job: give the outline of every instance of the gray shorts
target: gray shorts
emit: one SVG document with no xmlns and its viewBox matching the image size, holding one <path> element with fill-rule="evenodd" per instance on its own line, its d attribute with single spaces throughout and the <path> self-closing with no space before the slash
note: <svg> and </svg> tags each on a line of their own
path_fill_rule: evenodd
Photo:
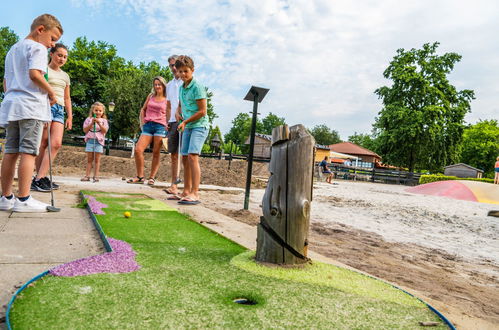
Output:
<svg viewBox="0 0 499 330">
<path fill-rule="evenodd" d="M 177 129 L 178 125 L 178 122 L 169 122 L 168 125 L 168 152 L 171 153 L 177 153 L 179 152 L 178 148 L 179 140 L 179 133 Z"/>
<path fill-rule="evenodd" d="M 42 137 L 44 122 L 40 120 L 32 119 L 25 119 L 17 121 L 10 121 L 7 126 L 6 131 L 5 153 L 23 153 L 35 155 L 38 155 Z"/>
</svg>

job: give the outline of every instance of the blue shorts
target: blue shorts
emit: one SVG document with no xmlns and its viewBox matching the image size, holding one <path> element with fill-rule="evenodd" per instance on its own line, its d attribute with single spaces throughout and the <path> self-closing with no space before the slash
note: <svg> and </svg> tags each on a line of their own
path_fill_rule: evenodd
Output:
<svg viewBox="0 0 499 330">
<path fill-rule="evenodd" d="M 495 172 L 498 173 L 499 173 L 499 168 L 495 168 Z"/>
<path fill-rule="evenodd" d="M 89 139 L 86 144 L 85 151 L 86 152 L 90 152 L 103 153 L 103 147 L 101 144 L 100 145 L 96 139 Z"/>
<path fill-rule="evenodd" d="M 194 128 L 186 128 L 182 134 L 181 149 L 181 155 L 186 156 L 189 154 L 200 154 L 205 140 L 208 134 L 208 129 L 204 127 L 198 127 Z"/>
<path fill-rule="evenodd" d="M 64 107 L 61 105 L 57 103 L 56 103 L 51 107 L 52 119 L 53 122 L 58 122 L 64 124 Z"/>
<path fill-rule="evenodd" d="M 159 123 L 153 122 L 146 122 L 142 127 L 142 135 L 151 136 L 156 136 L 165 137 L 166 133 L 165 126 Z"/>
</svg>

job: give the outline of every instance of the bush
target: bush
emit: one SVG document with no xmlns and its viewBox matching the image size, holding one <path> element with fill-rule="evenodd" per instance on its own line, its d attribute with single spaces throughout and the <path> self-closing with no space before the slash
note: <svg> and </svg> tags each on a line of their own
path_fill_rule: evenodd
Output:
<svg viewBox="0 0 499 330">
<path fill-rule="evenodd" d="M 440 181 L 453 180 L 466 180 L 483 182 L 488 183 L 493 183 L 493 179 L 485 178 L 461 178 L 454 176 L 448 176 L 441 174 L 436 174 L 434 175 L 422 175 L 419 180 L 419 184 L 423 184 Z"/>
</svg>

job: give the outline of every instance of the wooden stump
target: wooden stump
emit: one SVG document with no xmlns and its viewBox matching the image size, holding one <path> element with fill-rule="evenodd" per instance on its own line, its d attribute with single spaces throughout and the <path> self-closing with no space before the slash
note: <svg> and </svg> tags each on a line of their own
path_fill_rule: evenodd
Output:
<svg viewBox="0 0 499 330">
<path fill-rule="evenodd" d="M 296 125 L 288 129 L 287 124 L 273 129 L 272 142 L 271 159 L 269 169 L 271 173 L 262 202 L 263 215 L 257 229 L 257 240 L 256 261 L 277 264 L 300 264 L 308 261 L 307 255 L 308 235 L 310 216 L 310 204 L 312 199 L 313 179 L 314 153 L 313 149 L 315 144 L 314 138 L 309 134 L 303 125 Z"/>
</svg>

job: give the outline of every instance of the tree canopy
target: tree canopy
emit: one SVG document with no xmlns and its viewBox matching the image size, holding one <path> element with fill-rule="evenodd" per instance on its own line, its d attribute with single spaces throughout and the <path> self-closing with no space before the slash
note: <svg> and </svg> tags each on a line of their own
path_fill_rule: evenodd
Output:
<svg viewBox="0 0 499 330">
<path fill-rule="evenodd" d="M 6 55 L 9 50 L 19 39 L 19 37 L 12 30 L 7 27 L 0 27 L 0 78 L 2 81 L 4 76 L 5 70 L 5 59 Z M 4 99 L 3 98 L 3 86 L 0 90 L 0 100 Z"/>
<path fill-rule="evenodd" d="M 440 43 L 436 42 L 432 44 L 424 44 L 422 49 L 399 50 L 383 74 L 386 79 L 392 80 L 392 85 L 379 87 L 375 92 L 382 101 L 383 107 L 379 113 L 374 125 L 376 138 L 379 144 L 378 151 L 386 163 L 409 168 L 409 172 L 418 169 L 439 170 L 443 167 L 458 160 L 464 127 L 464 115 L 470 111 L 470 103 L 475 93 L 471 90 L 464 90 L 458 91 L 449 81 L 447 77 L 453 70 L 455 64 L 461 60 L 461 56 L 456 53 L 435 54 Z"/>
<path fill-rule="evenodd" d="M 376 139 L 374 139 L 371 135 L 367 134 L 359 134 L 355 131 L 354 134 L 348 137 L 348 141 L 356 144 L 362 147 L 377 153 L 377 148 L 378 148 Z"/>
<path fill-rule="evenodd" d="M 497 120 L 484 120 L 468 127 L 464 130 L 462 148 L 461 159 L 460 161 L 467 164 L 485 171 L 485 175 L 489 177 L 493 177 L 494 165 L 497 156 L 499 156 L 499 125 Z"/>
<path fill-rule="evenodd" d="M 311 135 L 313 136 L 317 144 L 326 145 L 336 144 L 337 143 L 342 142 L 339 135 L 337 131 L 329 128 L 327 125 L 323 124 L 319 125 L 317 125 L 313 127 L 313 128 L 309 130 Z"/>
</svg>

